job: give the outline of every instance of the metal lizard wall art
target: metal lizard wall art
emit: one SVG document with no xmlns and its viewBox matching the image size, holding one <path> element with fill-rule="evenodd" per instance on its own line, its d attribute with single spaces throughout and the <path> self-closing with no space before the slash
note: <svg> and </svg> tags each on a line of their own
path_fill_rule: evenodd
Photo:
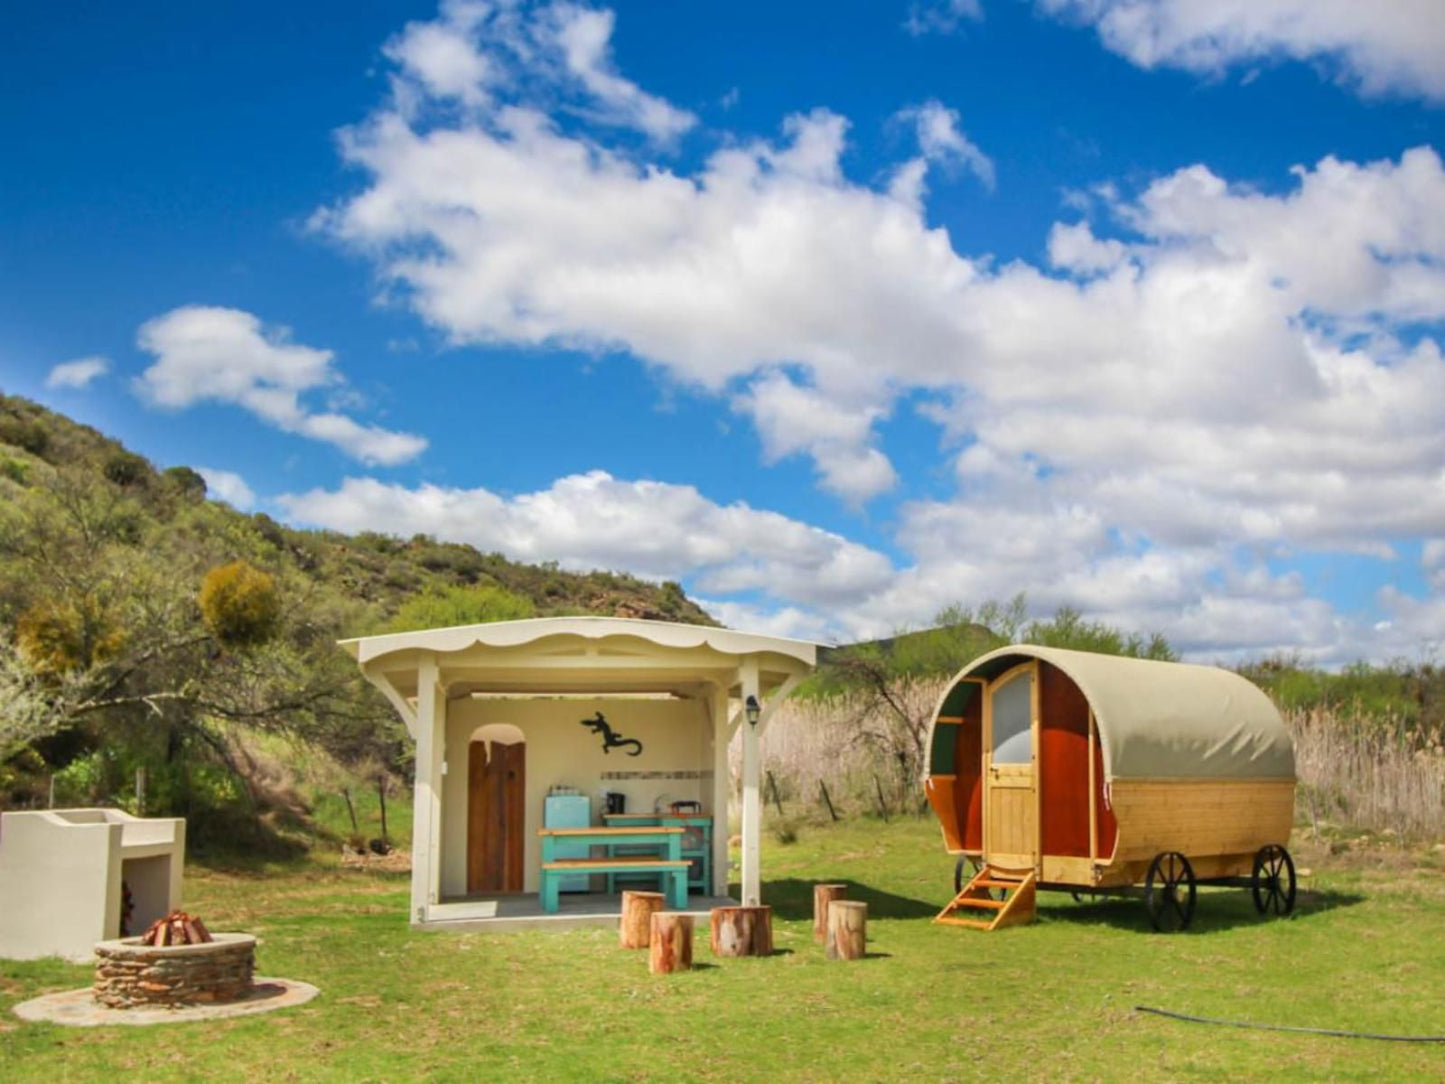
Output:
<svg viewBox="0 0 1445 1084">
<path fill-rule="evenodd" d="M 603 753 L 610 753 L 612 749 L 627 746 L 634 748 L 627 754 L 634 757 L 642 754 L 643 746 L 639 739 L 625 738 L 616 733 L 599 710 L 594 719 L 584 719 L 579 721 L 581 725 L 586 726 L 594 732 L 601 735 L 603 739 Z"/>
</svg>

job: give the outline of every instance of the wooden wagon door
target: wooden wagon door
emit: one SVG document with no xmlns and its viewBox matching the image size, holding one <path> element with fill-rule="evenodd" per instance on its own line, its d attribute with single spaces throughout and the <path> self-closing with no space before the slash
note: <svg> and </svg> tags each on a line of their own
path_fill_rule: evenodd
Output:
<svg viewBox="0 0 1445 1084">
<path fill-rule="evenodd" d="M 1038 677 L 1036 663 L 1026 663 L 1003 674 L 989 688 L 986 699 L 984 857 L 991 866 L 1017 871 L 1037 867 L 1039 850 L 1037 755 L 1038 727 Z"/>
<path fill-rule="evenodd" d="M 478 741 L 470 743 L 468 781 L 467 893 L 521 892 L 523 887 L 525 755 L 525 743 L 504 744 L 497 742 Z"/>
</svg>

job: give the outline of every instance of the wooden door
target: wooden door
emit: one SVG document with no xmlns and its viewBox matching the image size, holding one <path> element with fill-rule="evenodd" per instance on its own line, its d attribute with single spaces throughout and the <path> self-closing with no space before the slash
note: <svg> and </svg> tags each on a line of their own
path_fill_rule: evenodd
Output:
<svg viewBox="0 0 1445 1084">
<path fill-rule="evenodd" d="M 1037 772 L 1038 720 L 1038 678 L 1036 665 L 1028 662 L 1005 673 L 989 686 L 986 702 L 984 839 L 986 862 L 1001 869 L 1036 869 L 1039 857 L 1039 798 Z"/>
<path fill-rule="evenodd" d="M 525 744 L 477 741 L 470 744 L 468 780 L 467 893 L 521 892 L 523 888 L 525 756 Z"/>
</svg>

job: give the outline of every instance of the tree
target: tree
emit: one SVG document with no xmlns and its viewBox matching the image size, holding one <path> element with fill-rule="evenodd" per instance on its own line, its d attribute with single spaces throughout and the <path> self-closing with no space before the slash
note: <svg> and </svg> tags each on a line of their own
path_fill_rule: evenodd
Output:
<svg viewBox="0 0 1445 1084">
<path fill-rule="evenodd" d="M 180 812 L 188 812 L 197 757 L 221 764 L 239 781 L 248 777 L 236 760 L 232 726 L 290 734 L 326 748 L 373 755 L 377 747 L 394 748 L 395 715 L 362 681 L 334 642 L 339 628 L 359 623 L 352 602 L 323 592 L 291 571 L 277 578 L 240 558 L 216 565 L 215 546 L 228 543 L 257 556 L 269 547 L 255 532 L 195 533 L 147 519 L 117 485 L 83 472 L 62 469 L 0 510 L 0 611 L 16 634 L 0 638 L 0 760 L 35 741 L 71 730 L 87 736 L 89 748 L 134 758 L 160 758 L 156 768 L 174 769 Z"/>
</svg>

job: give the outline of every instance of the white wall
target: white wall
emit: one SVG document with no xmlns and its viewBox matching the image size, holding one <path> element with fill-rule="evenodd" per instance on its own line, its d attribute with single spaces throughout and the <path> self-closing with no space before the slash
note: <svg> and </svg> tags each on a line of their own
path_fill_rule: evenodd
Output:
<svg viewBox="0 0 1445 1084">
<path fill-rule="evenodd" d="M 601 824 L 601 790 L 615 790 L 627 795 L 627 812 L 652 812 L 654 801 L 696 800 L 716 819 L 715 831 L 726 831 L 726 810 L 713 811 L 713 753 L 706 706 L 700 701 L 600 699 L 562 699 L 510 700 L 465 698 L 448 703 L 445 754 L 447 768 L 442 788 L 442 898 L 465 895 L 468 747 L 472 733 L 485 724 L 504 723 L 518 727 L 526 739 L 525 785 L 524 891 L 537 892 L 543 800 L 554 785 L 573 786 L 592 799 L 593 824 Z M 617 735 L 641 740 L 645 750 L 635 757 L 618 748 L 604 755 L 601 736 L 579 724 L 600 710 Z M 602 779 L 604 771 L 658 773 L 652 778 Z M 694 778 L 666 778 L 674 772 L 694 773 Z"/>
</svg>

